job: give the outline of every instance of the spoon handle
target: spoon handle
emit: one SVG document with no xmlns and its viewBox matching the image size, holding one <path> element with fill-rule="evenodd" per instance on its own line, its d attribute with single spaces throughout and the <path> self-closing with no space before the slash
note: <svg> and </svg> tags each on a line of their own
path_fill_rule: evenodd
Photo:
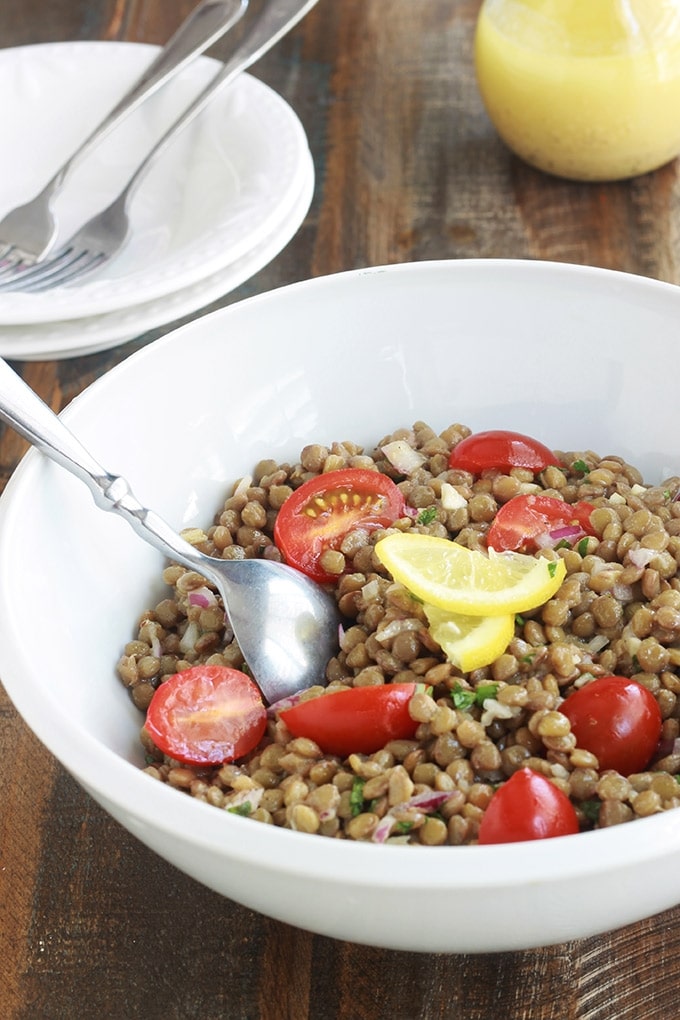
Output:
<svg viewBox="0 0 680 1020">
<path fill-rule="evenodd" d="M 128 483 L 122 476 L 112 475 L 102 467 L 61 420 L 4 360 L 0 357 L 0 418 L 43 453 L 76 476 L 88 486 L 98 507 L 118 514 L 124 518 L 140 536 L 166 556 L 202 573 L 212 579 L 209 560 L 178 535 L 160 516 L 141 505 L 132 492 Z"/>
</svg>

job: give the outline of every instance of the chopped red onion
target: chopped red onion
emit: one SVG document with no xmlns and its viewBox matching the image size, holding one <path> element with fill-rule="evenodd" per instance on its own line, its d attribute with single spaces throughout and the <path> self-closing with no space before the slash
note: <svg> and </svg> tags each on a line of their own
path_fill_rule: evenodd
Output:
<svg viewBox="0 0 680 1020">
<path fill-rule="evenodd" d="M 435 812 L 451 795 L 451 791 L 425 791 L 390 809 L 377 825 L 372 837 L 372 842 L 385 843 L 397 821 L 394 812 L 407 810 L 414 808 L 426 813 Z"/>
<path fill-rule="evenodd" d="M 238 496 L 245 495 L 248 489 L 252 487 L 253 481 L 252 476 L 247 475 L 240 479 L 233 492 L 233 496 Z"/>
<path fill-rule="evenodd" d="M 382 447 L 381 451 L 396 470 L 407 476 L 413 473 L 422 466 L 426 459 L 424 455 L 412 447 L 404 440 L 396 440 Z"/>
<path fill-rule="evenodd" d="M 267 707 L 267 714 L 270 718 L 275 717 L 278 712 L 292 707 L 297 704 L 298 704 L 301 699 L 302 692 L 299 692 L 292 695 L 287 696 L 272 703 Z"/>
<path fill-rule="evenodd" d="M 225 804 L 225 809 L 235 808 L 249 803 L 252 812 L 258 807 L 264 793 L 264 788 L 255 787 L 238 791 L 229 796 Z"/>
<path fill-rule="evenodd" d="M 378 843 L 384 843 L 389 836 L 396 822 L 396 818 L 388 812 L 379 822 L 372 836 L 372 841 Z"/>
<path fill-rule="evenodd" d="M 194 606 L 198 606 L 202 608 L 207 608 L 216 604 L 217 600 L 215 594 L 206 585 L 190 592 L 187 597 L 189 605 Z"/>
<path fill-rule="evenodd" d="M 200 635 L 200 629 L 195 621 L 190 621 L 179 643 L 180 650 L 185 654 L 194 650 L 195 644 Z"/>
<path fill-rule="evenodd" d="M 610 644 L 610 639 L 603 634 L 597 634 L 587 642 L 586 647 L 591 654 L 596 654 Z"/>
<path fill-rule="evenodd" d="M 639 569 L 644 569 L 657 554 L 657 550 L 655 550 L 639 547 L 639 548 L 628 550 L 628 558 L 633 565 Z"/>
<path fill-rule="evenodd" d="M 538 548 L 553 548 L 563 541 L 569 542 L 572 546 L 580 538 L 585 537 L 586 533 L 579 525 L 568 525 L 550 531 L 537 536 L 534 539 L 535 543 Z"/>
<path fill-rule="evenodd" d="M 446 510 L 453 510 L 461 508 L 467 505 L 467 501 L 464 496 L 459 493 L 450 483 L 444 482 L 441 486 L 441 501 L 442 507 Z"/>
<path fill-rule="evenodd" d="M 414 618 L 409 618 L 405 619 L 395 619 L 384 625 L 379 626 L 374 634 L 377 641 L 383 644 L 391 640 L 398 635 L 406 631 L 421 631 L 424 625 L 421 621 Z"/>
<path fill-rule="evenodd" d="M 426 791 L 411 798 L 403 804 L 399 805 L 400 809 L 418 808 L 426 813 L 437 810 L 451 795 L 451 791 Z"/>
<path fill-rule="evenodd" d="M 367 582 L 361 589 L 362 598 L 367 602 L 374 601 L 378 598 L 380 591 L 380 586 L 377 578 L 373 578 L 372 580 Z"/>
</svg>

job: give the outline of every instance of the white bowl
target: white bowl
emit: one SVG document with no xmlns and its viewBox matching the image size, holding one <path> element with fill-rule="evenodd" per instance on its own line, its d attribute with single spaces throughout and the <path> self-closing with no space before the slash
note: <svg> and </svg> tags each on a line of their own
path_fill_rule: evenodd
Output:
<svg viewBox="0 0 680 1020">
<path fill-rule="evenodd" d="M 138 497 L 178 527 L 209 522 L 229 483 L 263 457 L 294 458 L 306 442 L 349 439 L 370 443 L 395 428 L 421 419 L 440 429 L 457 420 L 478 428 L 507 427 L 532 434 L 553 447 L 620 453 L 655 481 L 678 471 L 677 343 L 680 332 L 680 291 L 672 286 L 615 272 L 547 263 L 477 260 L 423 263 L 350 272 L 282 288 L 201 318 L 141 350 L 93 385 L 66 410 L 64 418 L 108 469 L 126 475 Z M 33 731 L 100 804 L 150 848 L 212 889 L 274 918 L 337 938 L 403 950 L 450 952 L 510 950 L 555 943 L 621 926 L 680 903 L 680 810 L 610 829 L 526 844 L 453 848 L 380 846 L 325 839 L 266 826 L 216 810 L 151 780 L 140 771 L 139 718 L 114 673 L 115 663 L 160 576 L 161 559 L 121 521 L 96 509 L 84 486 L 33 450 L 17 470 L 0 502 L 0 674 L 10 696 Z"/>
</svg>

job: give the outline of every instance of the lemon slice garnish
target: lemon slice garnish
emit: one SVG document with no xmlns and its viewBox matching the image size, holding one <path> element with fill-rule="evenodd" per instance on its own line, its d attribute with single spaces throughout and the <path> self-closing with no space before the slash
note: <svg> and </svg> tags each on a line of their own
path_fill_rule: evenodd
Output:
<svg viewBox="0 0 680 1020">
<path fill-rule="evenodd" d="M 562 559 L 551 560 L 512 552 L 495 552 L 489 549 L 489 554 L 467 548 L 447 539 L 416 533 L 396 532 L 380 540 L 375 547 L 376 554 L 393 578 L 425 603 L 453 612 L 473 616 L 502 616 L 530 610 L 547 602 L 558 590 L 567 571 Z"/>
<path fill-rule="evenodd" d="M 464 672 L 470 672 L 492 663 L 505 651 L 514 636 L 515 614 L 496 616 L 472 616 L 448 612 L 436 606 L 425 605 L 424 610 L 430 626 L 430 633 L 450 662 Z"/>
</svg>

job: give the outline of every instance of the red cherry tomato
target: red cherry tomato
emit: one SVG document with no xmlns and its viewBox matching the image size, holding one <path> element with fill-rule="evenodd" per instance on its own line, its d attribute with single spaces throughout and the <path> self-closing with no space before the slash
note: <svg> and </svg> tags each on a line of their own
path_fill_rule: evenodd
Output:
<svg viewBox="0 0 680 1020">
<path fill-rule="evenodd" d="M 575 809 L 565 794 L 543 775 L 528 768 L 523 768 L 514 773 L 493 795 L 480 824 L 478 839 L 479 844 L 493 844 L 528 841 L 578 833 L 579 825 Z"/>
<path fill-rule="evenodd" d="M 559 465 L 557 458 L 545 445 L 530 437 L 519 433 L 505 430 L 491 430 L 473 434 L 459 442 L 452 450 L 449 459 L 449 468 L 464 470 L 476 475 L 487 469 L 498 469 L 508 471 L 514 467 L 530 469 L 535 475 L 549 465 Z"/>
<path fill-rule="evenodd" d="M 569 504 L 559 499 L 543 495 L 532 494 L 513 497 L 499 509 L 487 535 L 487 545 L 497 551 L 518 551 L 531 552 L 537 549 L 536 537 L 574 524 L 588 535 L 596 534 L 589 520 L 595 506 L 585 502 Z"/>
<path fill-rule="evenodd" d="M 625 776 L 642 770 L 647 766 L 656 748 L 661 735 L 662 717 L 657 701 L 649 690 L 629 677 L 607 676 L 592 681 L 570 695 L 558 709 L 570 720 L 572 730 L 579 747 L 589 751 L 598 758 L 600 770 L 612 769 Z"/>
<path fill-rule="evenodd" d="M 345 757 L 352 753 L 371 754 L 381 749 L 390 741 L 396 739 L 412 739 L 419 724 L 410 717 L 408 706 L 418 686 L 413 683 L 395 683 L 376 686 L 359 687 L 318 696 L 281 711 L 280 717 L 294 736 L 309 738 L 316 742 L 325 753 Z"/>
<path fill-rule="evenodd" d="M 322 474 L 302 484 L 283 504 L 275 520 L 274 538 L 287 563 L 320 582 L 332 582 L 338 577 L 325 572 L 319 561 L 325 551 L 338 548 L 348 533 L 358 527 L 369 531 L 388 527 L 404 515 L 405 505 L 403 496 L 394 481 L 378 471 L 359 469 L 343 469 Z"/>
<path fill-rule="evenodd" d="M 258 744 L 266 728 L 266 711 L 259 689 L 247 675 L 234 669 L 215 665 L 199 665 L 176 674 L 160 685 L 153 695 L 147 712 L 146 727 L 154 743 L 165 754 L 184 763 L 194 765 L 214 765 L 233 761 L 244 756 Z"/>
</svg>

